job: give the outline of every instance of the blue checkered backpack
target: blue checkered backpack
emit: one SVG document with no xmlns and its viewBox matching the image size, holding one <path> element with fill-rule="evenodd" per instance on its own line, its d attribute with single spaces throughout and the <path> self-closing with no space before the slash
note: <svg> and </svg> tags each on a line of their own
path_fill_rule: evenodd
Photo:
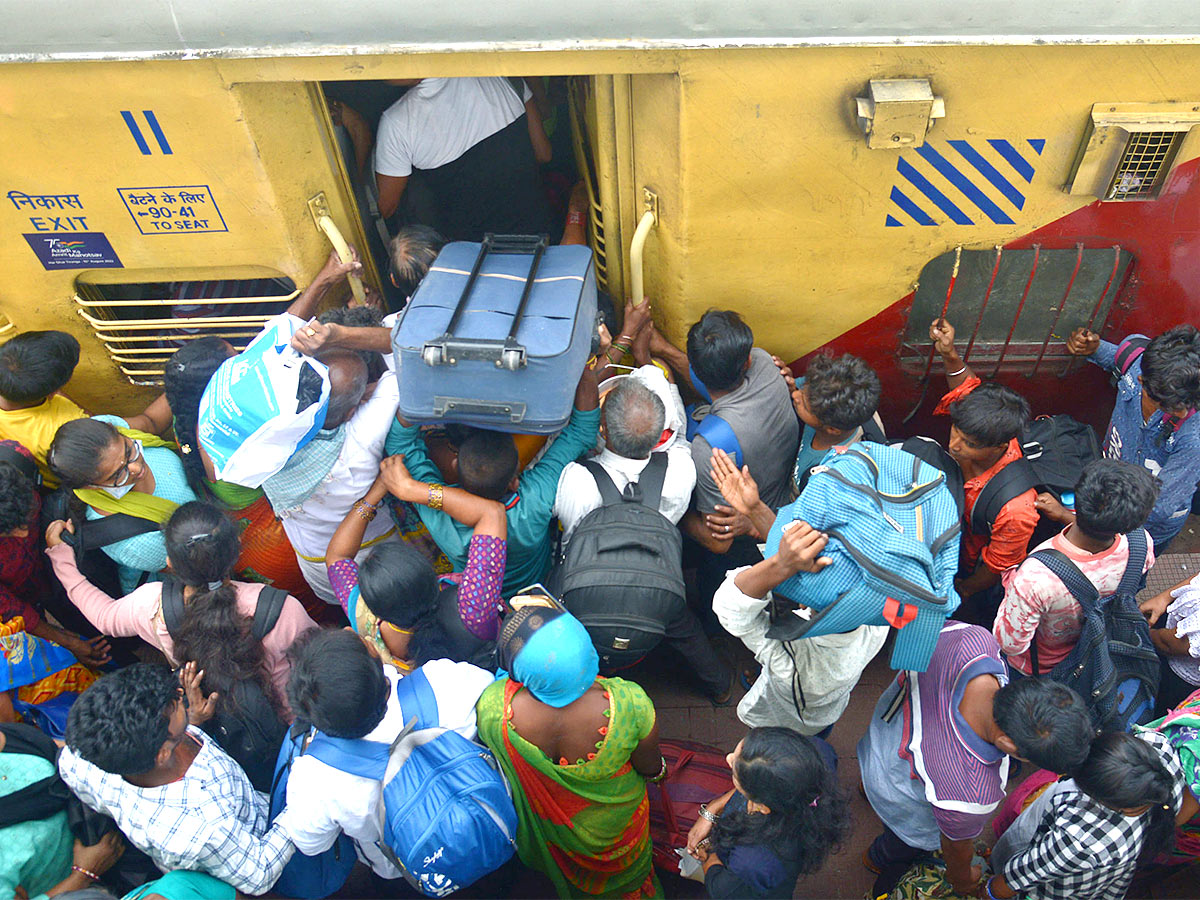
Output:
<svg viewBox="0 0 1200 900">
<path fill-rule="evenodd" d="M 778 586 L 773 593 L 813 610 L 810 619 L 789 615 L 771 627 L 767 636 L 781 640 L 849 632 L 864 624 L 890 625 L 898 630 L 891 658 L 892 669 L 925 671 L 946 618 L 957 609 L 960 601 L 953 584 L 958 562 L 961 521 L 958 508 L 941 471 L 896 446 L 859 442 L 828 454 L 819 466 L 815 466 L 798 500 L 781 509 L 767 539 L 766 554 L 775 554 L 786 525 L 800 518 L 830 537 L 824 552 L 834 563 L 817 573 L 797 573 Z"/>
</svg>

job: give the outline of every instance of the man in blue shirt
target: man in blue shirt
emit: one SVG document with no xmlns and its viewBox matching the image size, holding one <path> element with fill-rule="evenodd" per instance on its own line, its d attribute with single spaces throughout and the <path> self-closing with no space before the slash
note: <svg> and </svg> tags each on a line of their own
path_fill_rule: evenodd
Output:
<svg viewBox="0 0 1200 900">
<path fill-rule="evenodd" d="M 1200 417 L 1194 414 L 1200 403 L 1200 332 L 1191 325 L 1179 325 L 1149 341 L 1140 355 L 1130 361 L 1131 354 L 1124 354 L 1118 362 L 1118 345 L 1100 339 L 1098 335 L 1083 328 L 1075 329 L 1066 343 L 1071 355 L 1086 356 L 1095 364 L 1113 373 L 1117 380 L 1117 397 L 1104 442 L 1103 455 L 1144 466 L 1162 482 L 1158 500 L 1144 526 L 1153 539 L 1156 552 L 1160 554 L 1185 524 L 1200 474 Z M 1126 342 L 1142 337 L 1134 334 Z"/>
<path fill-rule="evenodd" d="M 543 579 L 550 570 L 552 551 L 549 525 L 553 512 L 559 478 L 565 466 L 596 446 L 600 415 L 596 371 L 586 366 L 577 387 L 573 411 L 567 426 L 550 444 L 540 459 L 518 475 L 518 455 L 511 435 L 476 428 L 459 448 L 458 463 L 459 486 L 477 495 L 504 503 L 507 510 L 507 562 L 502 593 L 507 599 L 523 587 Z M 387 455 L 404 454 L 406 466 L 414 478 L 437 484 L 443 477 L 429 456 L 418 426 L 408 425 L 397 417 L 385 444 Z M 436 543 L 459 572 L 465 567 L 472 529 L 457 522 L 444 513 L 421 504 L 416 510 Z"/>
</svg>

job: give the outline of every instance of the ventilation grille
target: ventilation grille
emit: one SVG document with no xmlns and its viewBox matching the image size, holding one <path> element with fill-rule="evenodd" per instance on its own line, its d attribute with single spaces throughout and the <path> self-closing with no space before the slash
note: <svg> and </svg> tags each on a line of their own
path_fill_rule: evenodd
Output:
<svg viewBox="0 0 1200 900">
<path fill-rule="evenodd" d="M 187 341 L 209 336 L 221 337 L 240 351 L 259 333 L 268 320 L 285 309 L 299 293 L 288 278 L 257 279 L 116 285 L 77 284 L 78 292 L 74 298 L 79 315 L 89 324 L 123 374 L 134 385 L 161 386 L 165 361 Z"/>
<path fill-rule="evenodd" d="M 1107 200 L 1128 200 L 1151 199 L 1157 196 L 1170 169 L 1175 156 L 1186 132 L 1176 131 L 1141 131 L 1130 133 L 1127 145 L 1119 162 L 1106 196 Z"/>
</svg>

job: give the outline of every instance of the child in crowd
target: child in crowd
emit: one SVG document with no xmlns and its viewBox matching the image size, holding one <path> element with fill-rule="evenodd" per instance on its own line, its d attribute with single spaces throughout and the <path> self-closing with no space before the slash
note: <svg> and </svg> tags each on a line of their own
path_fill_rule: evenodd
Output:
<svg viewBox="0 0 1200 900">
<path fill-rule="evenodd" d="M 1104 444 L 1104 455 L 1145 467 L 1162 482 L 1159 497 L 1145 525 L 1160 554 L 1185 525 L 1200 470 L 1200 417 L 1193 415 L 1200 402 L 1200 332 L 1193 325 L 1179 325 L 1148 341 L 1143 335 L 1131 335 L 1120 346 L 1100 339 L 1099 335 L 1079 327 L 1067 340 L 1067 349 L 1073 355 L 1084 356 L 1117 378 L 1117 396 Z M 1144 351 L 1135 357 L 1136 347 L 1144 343 Z M 1126 348 L 1118 361 L 1118 348 Z"/>
<path fill-rule="evenodd" d="M 810 470 L 821 462 L 830 449 L 860 440 L 885 441 L 885 433 L 877 411 L 881 393 L 881 383 L 876 373 L 861 359 L 848 353 L 836 358 L 819 355 L 810 360 L 803 377 L 793 382 L 791 394 L 793 406 L 802 424 L 799 450 L 792 475 L 793 483 L 797 496 L 807 482 Z M 790 370 L 783 366 L 784 379 L 789 379 Z"/>
<path fill-rule="evenodd" d="M 933 412 L 950 415 L 952 422 L 947 450 L 962 470 L 965 497 L 960 569 L 954 585 L 963 601 L 955 617 L 991 627 L 999 598 L 1000 573 L 1024 560 L 1039 517 L 1033 487 L 1005 503 L 987 529 L 981 533 L 970 528 L 975 504 L 987 483 L 1008 464 L 1022 458 L 1019 436 L 1031 417 L 1028 402 L 1009 387 L 994 383 L 984 384 L 959 356 L 954 346 L 955 329 L 946 319 L 935 320 L 930 327 L 930 337 L 943 362 L 949 389 Z"/>
<path fill-rule="evenodd" d="M 1061 552 L 1095 587 L 1100 597 L 1115 591 L 1125 571 L 1130 551 L 1127 533 L 1140 528 L 1153 507 L 1157 494 L 1157 483 L 1147 470 L 1118 460 L 1104 459 L 1089 463 L 1075 489 L 1075 514 L 1069 513 L 1049 495 L 1038 496 L 1067 527 L 1061 532 L 1035 549 Z M 1067 587 L 1040 560 L 1027 558 L 1020 566 L 1006 571 L 1003 576 L 1005 594 L 994 623 L 993 632 L 1010 665 L 1025 675 L 1046 674 L 1073 649 L 1082 629 L 1083 611 Z M 1148 538 L 1143 573 L 1153 565 L 1155 554 L 1152 539 Z M 1037 671 L 1032 664 L 1036 655 Z"/>
<path fill-rule="evenodd" d="M 475 429 L 464 439 L 458 451 L 459 486 L 473 495 L 504 504 L 507 511 L 507 564 L 503 587 L 504 597 L 512 596 L 521 588 L 544 579 L 550 569 L 552 552 L 549 528 L 560 476 L 566 465 L 595 446 L 600 416 L 596 371 L 585 367 L 578 383 L 571 417 L 567 425 L 538 461 L 520 473 L 517 449 L 511 434 Z M 429 503 L 417 510 L 435 541 L 459 572 L 467 563 L 473 528 L 454 519 L 441 509 L 441 474 L 428 455 L 418 427 L 397 419 L 385 443 L 387 455 L 401 454 L 412 477 L 430 485 Z"/>
<path fill-rule="evenodd" d="M 0 348 L 0 438 L 18 441 L 32 452 L 47 487 L 57 487 L 58 480 L 45 461 L 56 431 L 64 422 L 87 417 L 87 413 L 59 392 L 69 381 L 79 360 L 80 345 L 74 337 L 62 331 L 32 331 L 16 335 Z"/>
</svg>

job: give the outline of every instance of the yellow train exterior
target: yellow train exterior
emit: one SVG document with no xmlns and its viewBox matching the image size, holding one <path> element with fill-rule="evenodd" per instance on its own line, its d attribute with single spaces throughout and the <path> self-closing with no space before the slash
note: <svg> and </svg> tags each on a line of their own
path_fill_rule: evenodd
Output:
<svg viewBox="0 0 1200 900">
<path fill-rule="evenodd" d="M 319 83 L 443 76 L 575 76 L 572 92 L 580 150 L 594 177 L 592 237 L 614 296 L 630 290 L 628 244 L 651 193 L 658 214 L 645 246 L 645 284 L 661 326 L 676 340 L 706 307 L 740 309 L 764 347 L 791 360 L 852 331 L 909 295 L 926 262 L 959 246 L 990 251 L 1098 201 L 1094 194 L 1065 192 L 1086 146 L 1096 104 L 1132 104 L 1150 113 L 1200 100 L 1200 45 L 1187 30 L 1188 4 L 1147 5 L 1158 22 L 1054 22 L 1032 27 L 1038 4 L 996 5 L 975 33 L 947 34 L 965 20 L 932 21 L 952 5 L 931 3 L 914 24 L 918 3 L 901 4 L 876 24 L 863 4 L 762 4 L 721 11 L 706 32 L 698 5 L 659 4 L 660 27 L 632 24 L 623 37 L 610 34 L 637 5 L 593 6 L 576 32 L 562 11 L 540 3 L 443 10 L 448 21 L 409 28 L 429 11 L 410 4 L 366 6 L 354 12 L 356 33 L 339 42 L 328 3 L 321 27 L 308 35 L 303 18 L 323 5 L 300 8 L 281 40 L 239 45 L 236 28 L 260 9 L 244 3 L 236 20 L 220 23 L 233 6 L 215 3 L 202 37 L 189 44 L 186 21 L 169 40 L 155 35 L 168 26 L 137 20 L 105 28 L 79 3 L 42 4 L 39 16 L 3 39 L 0 216 L 0 311 L 16 331 L 59 327 L 78 336 L 85 354 L 68 392 L 90 408 L 132 411 L 153 391 L 133 355 L 97 336 L 114 310 L 94 298 L 102 285 L 278 277 L 304 286 L 330 250 L 308 203 L 322 193 L 330 214 L 352 244 L 365 240 Z M 948 168 L 899 148 L 872 149 L 856 115 L 856 102 L 880 78 L 925 82 L 944 110 L 921 137 Z M 81 264 L 58 268 L 45 235 L 79 246 Z M 1190 134 L 1172 150 L 1176 170 L 1200 153 Z M 490 33 L 486 19 L 520 16 L 522 33 L 506 39 L 504 23 Z M 875 335 L 883 353 L 898 353 L 901 334 Z M 1115 4 L 1096 4 L 1095 17 L 1134 15 Z M 912 159 L 920 181 L 901 179 L 899 158 Z M 1026 181 L 1004 147 L 1036 172 Z M 554 40 L 537 41 L 539 15 Z M 938 194 L 970 224 L 938 205 Z M 841 14 L 856 26 L 821 19 Z M 1000 184 L 1019 190 L 1020 206 Z"/>
</svg>

